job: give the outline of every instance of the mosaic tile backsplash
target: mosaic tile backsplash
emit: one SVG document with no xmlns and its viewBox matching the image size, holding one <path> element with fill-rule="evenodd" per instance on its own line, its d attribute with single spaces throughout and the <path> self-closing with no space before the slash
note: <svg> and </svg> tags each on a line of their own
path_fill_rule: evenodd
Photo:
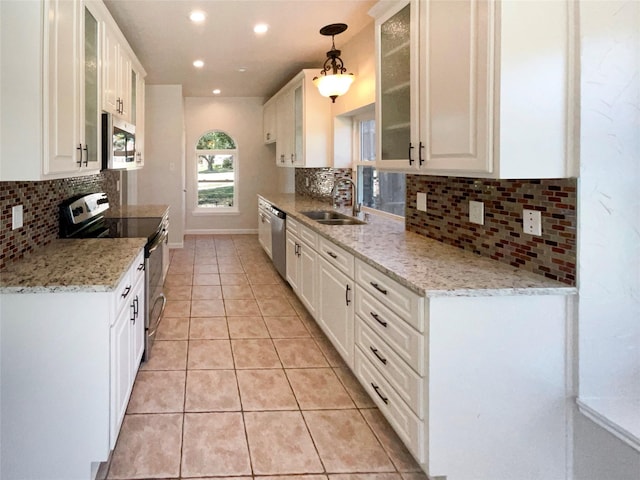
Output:
<svg viewBox="0 0 640 480">
<path fill-rule="evenodd" d="M 114 171 L 105 171 L 95 175 L 63 179 L 34 182 L 0 182 L 0 269 L 9 263 L 24 256 L 36 248 L 47 244 L 58 236 L 59 224 L 59 204 L 67 198 L 76 194 L 103 191 L 107 193 L 111 205 L 119 207 L 119 196 L 117 192 L 117 182 L 120 178 L 120 172 Z M 23 213 L 24 223 L 22 228 L 12 230 L 12 206 L 23 205 Z"/>
<path fill-rule="evenodd" d="M 295 193 L 304 196 L 323 201 L 331 201 L 331 192 L 335 181 L 344 178 L 351 179 L 352 174 L 351 169 L 347 168 L 338 169 L 334 168 L 295 168 Z M 337 204 L 341 206 L 346 206 L 351 205 L 351 186 L 349 182 L 343 182 L 338 186 Z"/>
<path fill-rule="evenodd" d="M 576 283 L 577 179 L 511 180 L 493 180 L 415 175 L 407 175 L 406 229 L 428 237 L 544 276 L 571 285 Z M 522 232 L 522 208 L 540 211 L 542 215 L 542 236 L 533 236 Z M 484 202 L 484 226 L 469 222 L 469 200 Z M 415 195 L 424 191 L 427 195 L 427 212 L 417 211 Z"/>
</svg>

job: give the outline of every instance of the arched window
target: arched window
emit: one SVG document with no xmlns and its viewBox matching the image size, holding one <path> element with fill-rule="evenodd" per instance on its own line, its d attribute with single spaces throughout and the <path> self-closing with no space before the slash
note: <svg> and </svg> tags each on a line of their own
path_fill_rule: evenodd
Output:
<svg viewBox="0 0 640 480">
<path fill-rule="evenodd" d="M 238 185 L 237 179 L 238 171 L 238 156 L 236 143 L 227 133 L 220 131 L 210 131 L 201 136 L 196 146 L 197 202 L 196 208 L 201 209 L 212 209 L 212 211 L 237 211 Z"/>
</svg>

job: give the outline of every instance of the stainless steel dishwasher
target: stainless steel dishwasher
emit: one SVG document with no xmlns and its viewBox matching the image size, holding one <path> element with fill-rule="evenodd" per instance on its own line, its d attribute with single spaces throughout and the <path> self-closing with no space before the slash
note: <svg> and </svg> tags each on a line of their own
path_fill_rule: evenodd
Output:
<svg viewBox="0 0 640 480">
<path fill-rule="evenodd" d="M 271 220 L 272 250 L 272 260 L 279 274 L 286 280 L 286 214 L 282 211 L 272 205 L 271 205 L 269 209 Z"/>
</svg>

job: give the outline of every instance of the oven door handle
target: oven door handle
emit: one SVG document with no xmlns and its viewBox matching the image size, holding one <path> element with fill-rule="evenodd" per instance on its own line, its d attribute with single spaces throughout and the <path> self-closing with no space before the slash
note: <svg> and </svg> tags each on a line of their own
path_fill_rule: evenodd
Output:
<svg viewBox="0 0 640 480">
<path fill-rule="evenodd" d="M 160 234 L 155 237 L 148 250 L 149 254 L 156 250 L 159 246 L 163 243 L 167 236 L 167 230 L 163 228 Z"/>
<path fill-rule="evenodd" d="M 156 333 L 160 325 L 163 318 L 163 314 L 166 306 L 167 300 L 165 295 L 164 294 L 160 294 L 156 299 L 154 303 L 154 307 L 158 300 L 162 300 L 163 303 L 161 309 L 158 319 L 153 329 L 154 330 L 149 331 L 148 336 L 151 337 L 155 336 Z"/>
</svg>

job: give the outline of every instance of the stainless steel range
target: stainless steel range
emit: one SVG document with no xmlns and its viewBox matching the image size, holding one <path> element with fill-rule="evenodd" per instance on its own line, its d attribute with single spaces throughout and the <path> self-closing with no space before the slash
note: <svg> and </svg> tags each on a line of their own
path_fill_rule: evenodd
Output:
<svg viewBox="0 0 640 480">
<path fill-rule="evenodd" d="M 109 208 L 108 198 L 105 193 L 100 192 L 75 196 L 64 201 L 60 206 L 60 238 L 146 238 L 145 253 L 145 310 L 144 314 L 145 322 L 145 346 L 143 361 L 147 361 L 150 357 L 151 350 L 166 303 L 166 298 L 163 293 L 163 250 L 166 246 L 168 227 L 163 218 L 157 217 L 129 218 L 110 218 L 104 217 Z"/>
</svg>

